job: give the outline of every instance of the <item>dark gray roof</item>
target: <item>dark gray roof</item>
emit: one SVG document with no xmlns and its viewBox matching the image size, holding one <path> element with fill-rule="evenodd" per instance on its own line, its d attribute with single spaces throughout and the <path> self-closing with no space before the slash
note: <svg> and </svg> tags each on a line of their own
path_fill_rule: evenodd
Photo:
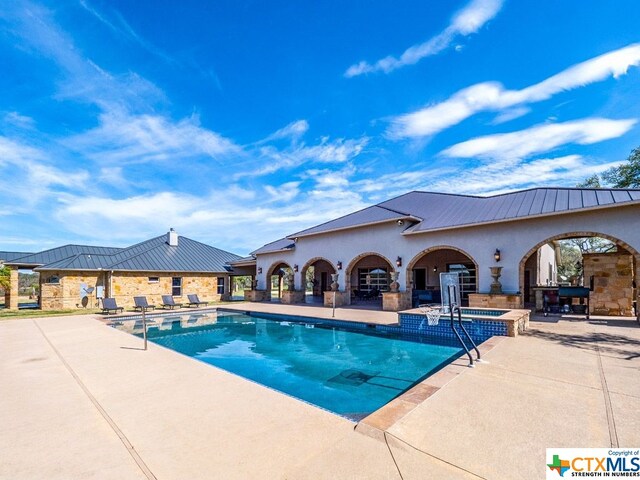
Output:
<svg viewBox="0 0 640 480">
<path fill-rule="evenodd" d="M 238 266 L 249 264 L 255 264 L 256 260 L 255 256 L 251 255 L 253 256 L 244 257 L 228 262 L 230 266 L 240 265 Z"/>
<path fill-rule="evenodd" d="M 452 228 L 463 226 L 497 222 L 543 216 L 572 213 L 576 211 L 617 206 L 640 202 L 640 189 L 592 189 L 570 188 L 538 188 L 487 197 L 479 197 L 421 192 L 412 192 L 382 203 L 392 208 L 409 207 L 414 214 L 423 219 L 406 233 L 413 233 Z"/>
<path fill-rule="evenodd" d="M 23 257 L 28 255 L 32 255 L 32 252 L 18 252 L 0 251 L 0 261 L 10 262 L 11 261 L 17 258 Z"/>
<path fill-rule="evenodd" d="M 391 207 L 384 204 L 378 204 L 327 222 L 296 233 L 289 236 L 289 238 L 294 238 L 298 236 L 312 235 L 326 231 L 333 231 L 348 228 L 353 228 L 360 225 L 368 225 L 383 222 L 402 219 L 412 218 L 414 216 L 406 210 L 406 206 Z"/>
<path fill-rule="evenodd" d="M 80 245 L 65 245 L 40 252 L 26 255 L 18 258 L 14 258 L 11 262 L 7 262 L 8 264 L 30 266 L 40 266 L 59 261 L 76 255 L 83 254 L 110 255 L 118 252 L 122 250 L 121 248 Z"/>
<path fill-rule="evenodd" d="M 111 255 L 79 254 L 42 266 L 36 270 L 94 270 L 98 269 L 120 271 L 169 272 L 223 273 L 231 270 L 229 262 L 239 259 L 238 255 L 180 236 L 176 247 L 168 245 L 166 235 L 162 235 L 120 250 Z"/>
<path fill-rule="evenodd" d="M 257 250 L 252 254 L 262 254 L 295 247 L 291 239 L 304 236 L 366 226 L 377 223 L 405 219 L 413 220 L 414 224 L 403 230 L 405 234 L 417 233 L 458 227 L 543 216 L 571 213 L 576 211 L 640 203 L 640 189 L 598 189 L 576 188 L 537 188 L 487 197 L 416 191 L 411 192 L 331 221 L 312 227 L 266 245 Z"/>
<path fill-rule="evenodd" d="M 252 255 L 261 254 L 286 250 L 289 250 L 295 247 L 295 242 L 288 238 L 283 238 L 267 244 L 253 252 L 251 252 Z"/>
</svg>

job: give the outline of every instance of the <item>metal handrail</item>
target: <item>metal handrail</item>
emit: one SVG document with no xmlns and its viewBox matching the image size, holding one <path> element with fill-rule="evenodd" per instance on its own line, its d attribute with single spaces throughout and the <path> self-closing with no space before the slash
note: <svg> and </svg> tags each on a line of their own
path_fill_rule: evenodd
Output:
<svg viewBox="0 0 640 480">
<path fill-rule="evenodd" d="M 452 330 L 465 351 L 469 359 L 469 367 L 473 368 L 475 366 L 473 357 L 459 333 L 455 328 L 455 321 L 454 317 L 457 313 L 458 324 L 473 347 L 477 356 L 476 360 L 481 363 L 481 355 L 475 343 L 466 329 L 463 325 L 462 322 L 461 308 L 452 299 L 456 297 L 455 285 L 448 285 L 449 293 L 449 304 L 450 324 Z"/>
</svg>

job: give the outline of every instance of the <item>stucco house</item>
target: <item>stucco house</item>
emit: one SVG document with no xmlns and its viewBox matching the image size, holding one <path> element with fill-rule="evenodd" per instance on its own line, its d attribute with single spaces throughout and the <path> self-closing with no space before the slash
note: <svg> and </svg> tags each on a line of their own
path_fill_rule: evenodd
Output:
<svg viewBox="0 0 640 480">
<path fill-rule="evenodd" d="M 601 290 L 591 307 L 618 314 L 631 314 L 632 304 L 638 294 L 634 284 L 640 272 L 640 189 L 537 188 L 487 197 L 414 191 L 293 234 L 265 245 L 254 252 L 257 276 L 256 288 L 246 294 L 248 300 L 265 301 L 277 295 L 283 303 L 305 302 L 305 292 L 324 296 L 325 305 L 342 305 L 357 302 L 369 292 L 382 291 L 382 309 L 399 310 L 411 307 L 418 301 L 438 301 L 439 272 L 456 271 L 461 272 L 463 297 L 470 307 L 519 308 L 536 299 L 536 287 L 554 285 L 557 279 L 557 254 L 555 241 L 570 238 L 595 236 L 611 240 L 617 247 L 617 251 L 599 258 L 591 257 L 588 264 L 606 265 L 605 269 L 584 271 L 595 276 L 595 291 Z"/>
<path fill-rule="evenodd" d="M 40 294 L 39 305 L 43 310 L 64 309 L 86 306 L 92 307 L 99 306 L 99 298 L 114 297 L 119 306 L 130 307 L 134 305 L 133 296 L 146 296 L 150 303 L 161 305 L 161 295 L 172 295 L 177 303 L 186 302 L 187 294 L 197 294 L 202 301 L 213 301 L 228 298 L 232 269 L 228 262 L 240 259 L 238 255 L 180 236 L 172 228 L 168 233 L 125 248 L 68 245 L 16 258 L 6 262 L 15 276 L 16 292 L 9 292 L 7 308 L 17 308 L 17 270 L 28 268 L 40 273 Z"/>
</svg>

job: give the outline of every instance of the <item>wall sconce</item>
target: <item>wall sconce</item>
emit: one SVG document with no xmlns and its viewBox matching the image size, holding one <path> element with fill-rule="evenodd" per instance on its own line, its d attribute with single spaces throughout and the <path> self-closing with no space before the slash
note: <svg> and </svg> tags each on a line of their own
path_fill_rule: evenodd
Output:
<svg viewBox="0 0 640 480">
<path fill-rule="evenodd" d="M 262 274 L 262 267 L 258 267 L 257 269 L 257 273 L 260 274 Z"/>
<path fill-rule="evenodd" d="M 299 270 L 299 268 L 297 264 L 295 264 L 293 270 L 295 271 L 293 272 L 298 272 Z"/>
<path fill-rule="evenodd" d="M 433 268 L 433 272 L 437 272 L 438 268 L 439 267 L 435 266 Z"/>
<path fill-rule="evenodd" d="M 396 260 L 396 265 L 397 267 L 401 267 L 402 265 L 402 259 L 399 255 Z"/>
<path fill-rule="evenodd" d="M 494 258 L 496 262 L 499 262 L 501 259 L 501 253 L 499 249 L 496 249 L 494 254 Z"/>
<path fill-rule="evenodd" d="M 342 268 L 343 266 L 341 261 L 338 261 L 337 264 L 337 268 L 338 270 L 342 270 Z"/>
</svg>

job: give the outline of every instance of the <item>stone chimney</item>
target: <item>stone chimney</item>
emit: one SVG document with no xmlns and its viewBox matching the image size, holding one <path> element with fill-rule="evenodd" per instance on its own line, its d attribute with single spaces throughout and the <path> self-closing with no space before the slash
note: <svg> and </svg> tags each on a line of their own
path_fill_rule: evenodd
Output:
<svg viewBox="0 0 640 480">
<path fill-rule="evenodd" d="M 170 230 L 167 235 L 167 242 L 170 246 L 175 247 L 179 246 L 178 245 L 178 235 L 173 228 L 170 228 Z"/>
</svg>

